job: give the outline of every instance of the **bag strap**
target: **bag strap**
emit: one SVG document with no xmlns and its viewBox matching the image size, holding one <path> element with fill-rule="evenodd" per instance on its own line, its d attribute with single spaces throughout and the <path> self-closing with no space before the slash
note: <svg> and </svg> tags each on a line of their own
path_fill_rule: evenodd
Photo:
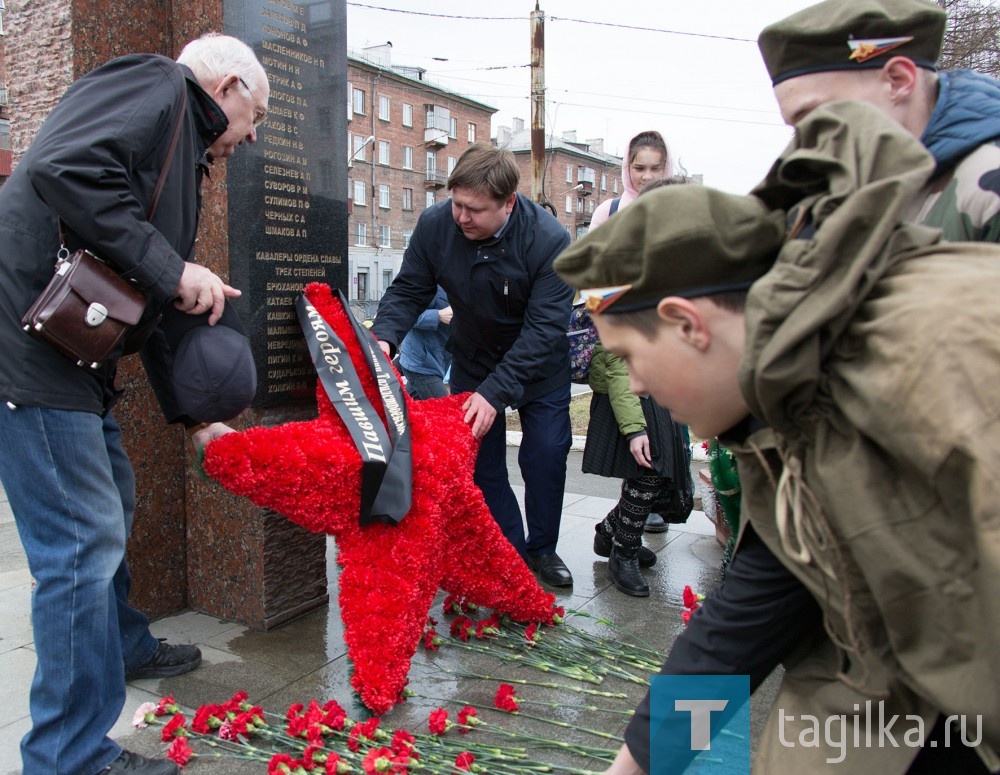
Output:
<svg viewBox="0 0 1000 775">
<path fill-rule="evenodd" d="M 618 210 L 620 205 L 621 199 L 620 197 L 615 197 L 612 201 L 609 212 L 609 217 L 615 214 Z"/>
<path fill-rule="evenodd" d="M 151 221 L 156 210 L 178 143 L 187 106 L 187 91 L 185 86 L 182 96 L 181 110 L 176 118 L 168 151 L 155 186 L 147 214 L 147 220 Z M 65 245 L 65 239 L 62 218 L 57 218 L 59 237 L 61 247 Z"/>
</svg>

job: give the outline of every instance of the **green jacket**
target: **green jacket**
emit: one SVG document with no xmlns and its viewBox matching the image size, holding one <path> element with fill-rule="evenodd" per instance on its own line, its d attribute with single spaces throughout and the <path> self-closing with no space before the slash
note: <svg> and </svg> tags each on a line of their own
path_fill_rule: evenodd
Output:
<svg viewBox="0 0 1000 775">
<path fill-rule="evenodd" d="M 995 296 L 1000 283 L 1000 247 L 982 244 L 939 243 L 938 231 L 902 222 L 932 170 L 933 160 L 913 138 L 876 110 L 857 103 L 839 103 L 816 111 L 797 127 L 797 136 L 755 192 L 772 206 L 788 208 L 800 200 L 816 233 L 786 242 L 773 269 L 750 289 L 746 312 L 747 341 L 739 381 L 752 412 L 769 426 L 733 448 L 739 459 L 744 514 L 771 549 L 812 592 L 823 608 L 829 639 L 790 668 L 774 709 L 799 720 L 784 724 L 783 739 L 797 738 L 803 714 L 824 718 L 844 714 L 850 740 L 855 719 L 863 741 L 865 701 L 884 702 L 885 715 L 903 714 L 892 730 L 900 745 L 846 746 L 844 772 L 903 773 L 919 749 L 901 742 L 906 731 L 921 740 L 939 713 L 967 716 L 973 739 L 975 716 L 981 716 L 983 745 L 1000 751 L 1000 478 L 995 471 L 1000 449 L 1000 316 Z M 823 771 L 842 754 L 836 747 L 786 747 L 778 736 L 780 718 L 771 718 L 756 761 L 761 771 Z"/>
<path fill-rule="evenodd" d="M 629 439 L 646 431 L 646 422 L 638 396 L 632 392 L 625 361 L 605 351 L 598 341 L 591 356 L 589 379 L 590 387 L 597 393 L 608 394 L 615 417 L 622 435 Z"/>
</svg>

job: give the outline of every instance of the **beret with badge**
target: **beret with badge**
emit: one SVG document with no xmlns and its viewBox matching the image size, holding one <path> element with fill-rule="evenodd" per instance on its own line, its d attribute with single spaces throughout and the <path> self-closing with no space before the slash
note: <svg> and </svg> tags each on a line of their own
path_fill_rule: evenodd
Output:
<svg viewBox="0 0 1000 775">
<path fill-rule="evenodd" d="M 810 73 L 830 71 L 860 70 L 881 67 L 890 57 L 899 55 L 907 57 L 920 67 L 933 70 L 940 54 L 948 14 L 929 0 L 826 0 L 794 14 L 765 28 L 758 37 L 758 45 L 773 84 Z"/>
<path fill-rule="evenodd" d="M 769 210 L 757 197 L 733 195 L 699 185 L 668 186 L 645 194 L 572 245 L 555 260 L 554 269 L 567 284 L 584 292 L 594 314 L 628 312 L 655 307 L 666 296 L 697 297 L 746 289 L 772 266 L 781 247 L 785 232 L 784 212 Z"/>
</svg>

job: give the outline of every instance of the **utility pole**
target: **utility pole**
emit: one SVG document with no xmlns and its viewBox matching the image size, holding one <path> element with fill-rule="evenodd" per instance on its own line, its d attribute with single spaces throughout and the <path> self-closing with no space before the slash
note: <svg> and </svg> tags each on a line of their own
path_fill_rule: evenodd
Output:
<svg viewBox="0 0 1000 775">
<path fill-rule="evenodd" d="M 536 8 L 531 14 L 531 124 L 530 128 L 531 150 L 531 196 L 533 201 L 539 203 L 544 199 L 543 189 L 545 164 L 545 125 L 544 118 L 545 98 L 544 75 L 544 14 L 540 9 L 536 0 Z"/>
</svg>

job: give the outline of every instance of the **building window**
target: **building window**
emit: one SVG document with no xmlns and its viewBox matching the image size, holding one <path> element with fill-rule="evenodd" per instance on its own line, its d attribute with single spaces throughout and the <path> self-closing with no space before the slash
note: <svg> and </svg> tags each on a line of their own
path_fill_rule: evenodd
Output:
<svg viewBox="0 0 1000 775">
<path fill-rule="evenodd" d="M 356 206 L 367 206 L 366 197 L 366 186 L 365 181 L 359 180 L 354 180 L 354 196 L 353 201 Z"/>
<path fill-rule="evenodd" d="M 568 215 L 573 213 L 573 197 L 567 194 L 565 201 L 565 211 Z"/>
<path fill-rule="evenodd" d="M 613 192 L 614 194 L 618 194 L 618 179 L 616 178 L 617 179 L 613 179 Z"/>
<path fill-rule="evenodd" d="M 390 143 L 387 141 L 379 141 L 379 164 L 388 166 L 390 163 Z"/>
<path fill-rule="evenodd" d="M 426 180 L 433 181 L 437 179 L 436 154 L 433 152 L 428 151 L 426 154 Z"/>
<path fill-rule="evenodd" d="M 353 108 L 353 114 L 364 115 L 365 113 L 365 93 L 363 90 L 354 88 L 352 92 Z"/>
<path fill-rule="evenodd" d="M 573 169 L 572 165 L 566 165 L 566 184 L 573 184 Z"/>
<path fill-rule="evenodd" d="M 448 174 L 450 176 L 454 169 L 457 163 L 457 158 L 448 156 L 448 166 L 447 168 Z"/>
<path fill-rule="evenodd" d="M 353 99 L 353 84 L 350 82 L 348 82 L 346 91 L 347 95 L 347 101 L 346 105 L 347 111 L 347 119 L 349 123 L 352 120 L 353 114 L 352 97 Z"/>
<path fill-rule="evenodd" d="M 355 246 L 367 246 L 367 224 L 362 222 L 357 222 L 355 225 Z"/>
<path fill-rule="evenodd" d="M 435 204 L 435 193 L 432 189 L 425 192 L 425 207 L 429 208 Z"/>
<path fill-rule="evenodd" d="M 433 140 L 436 141 L 450 134 L 451 119 L 449 110 L 440 106 L 430 105 L 426 105 L 426 130 L 437 130 L 428 137 L 425 136 L 425 140 L 429 141 Z"/>
<path fill-rule="evenodd" d="M 353 135 L 353 148 L 352 161 L 366 161 L 366 151 L 367 147 L 366 138 L 360 135 Z"/>
<path fill-rule="evenodd" d="M 368 299 L 368 273 L 359 271 L 356 276 L 357 288 L 357 299 L 363 301 Z"/>
<path fill-rule="evenodd" d="M 453 139 L 457 139 L 458 135 L 458 123 L 457 118 L 450 117 L 449 122 L 449 138 Z"/>
<path fill-rule="evenodd" d="M 379 200 L 379 208 L 390 208 L 390 196 L 389 185 L 385 184 L 379 184 L 378 188 Z"/>
<path fill-rule="evenodd" d="M 325 191 L 331 191 L 334 187 L 334 182 L 333 165 L 331 161 L 325 160 L 321 160 L 319 164 L 320 180 L 320 190 Z"/>
<path fill-rule="evenodd" d="M 468 123 L 468 142 L 473 144 L 476 140 L 476 125 L 473 123 Z"/>
<path fill-rule="evenodd" d="M 391 227 L 387 225 L 380 225 L 379 230 L 379 247 L 390 248 L 391 246 Z"/>
<path fill-rule="evenodd" d="M 385 121 L 390 121 L 390 98 L 384 95 L 380 95 L 379 98 L 378 119 Z"/>
<path fill-rule="evenodd" d="M 404 188 L 402 191 L 402 209 L 405 211 L 412 211 L 413 207 L 413 190 L 410 188 Z"/>
<path fill-rule="evenodd" d="M 403 230 L 403 245 L 404 249 L 409 247 L 410 242 L 413 232 L 412 230 Z"/>
<path fill-rule="evenodd" d="M 602 173 L 601 178 L 601 191 L 606 191 L 607 189 L 607 175 Z"/>
<path fill-rule="evenodd" d="M 402 103 L 402 125 L 406 127 L 413 127 L 413 108 L 411 104 Z"/>
<path fill-rule="evenodd" d="M 413 147 L 403 146 L 403 158 L 402 167 L 405 169 L 413 169 Z"/>
<path fill-rule="evenodd" d="M 387 290 L 392 280 L 392 274 L 391 270 L 383 270 L 383 294 Z"/>
<path fill-rule="evenodd" d="M 328 107 L 320 107 L 317 114 L 318 120 L 318 129 L 321 136 L 330 136 L 332 129 L 332 124 L 330 110 Z"/>
</svg>

